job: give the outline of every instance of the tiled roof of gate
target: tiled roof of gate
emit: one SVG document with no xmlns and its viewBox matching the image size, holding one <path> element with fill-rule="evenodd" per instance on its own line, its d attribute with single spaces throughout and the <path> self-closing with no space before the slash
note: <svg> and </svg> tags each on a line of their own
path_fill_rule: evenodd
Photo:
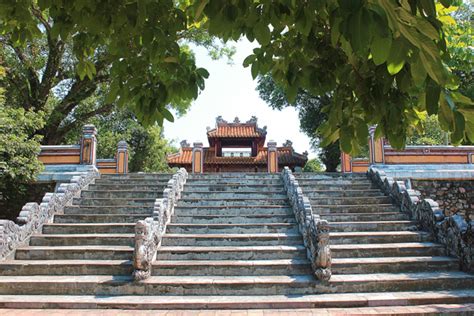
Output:
<svg viewBox="0 0 474 316">
<path fill-rule="evenodd" d="M 206 135 L 210 138 L 253 138 L 258 137 L 265 136 L 265 133 L 254 125 L 240 124 L 230 124 L 226 126 L 219 126 L 214 129 L 208 131 Z"/>
<path fill-rule="evenodd" d="M 216 157 L 214 148 L 206 148 L 204 148 L 204 164 L 242 164 L 265 165 L 267 164 L 267 147 L 259 151 L 256 157 Z M 303 166 L 307 160 L 307 156 L 293 152 L 292 148 L 288 147 L 278 147 L 278 160 L 280 165 L 299 165 Z M 169 165 L 187 165 L 192 164 L 192 148 L 190 147 L 180 149 L 180 153 L 170 155 L 167 159 Z"/>
</svg>

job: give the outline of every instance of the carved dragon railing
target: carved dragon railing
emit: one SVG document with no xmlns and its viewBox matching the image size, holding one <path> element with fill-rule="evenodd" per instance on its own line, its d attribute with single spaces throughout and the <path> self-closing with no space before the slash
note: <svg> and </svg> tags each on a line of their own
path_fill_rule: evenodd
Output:
<svg viewBox="0 0 474 316">
<path fill-rule="evenodd" d="M 331 278 L 331 251 L 329 247 L 329 232 L 330 228 L 328 222 L 320 218 L 319 214 L 314 214 L 308 197 L 304 196 L 302 190 L 294 176 L 289 168 L 285 167 L 282 173 L 285 188 L 293 209 L 300 231 L 303 236 L 304 244 L 306 248 L 307 256 L 310 261 L 315 275 L 319 280 L 326 281 Z"/>
<path fill-rule="evenodd" d="M 401 211 L 406 213 L 413 219 L 418 221 L 420 229 L 427 231 L 432 234 L 434 238 L 445 246 L 446 254 L 459 258 L 460 268 L 465 271 L 474 272 L 474 221 L 468 217 L 466 218 L 458 214 L 446 217 L 437 202 L 431 199 L 422 199 L 420 192 L 411 188 L 411 183 L 409 179 L 401 180 L 397 180 L 389 176 L 382 170 L 380 170 L 375 167 L 370 167 L 368 173 L 368 177 L 384 191 L 388 195 L 392 197 L 395 201 L 401 207 Z"/>
<path fill-rule="evenodd" d="M 156 255 L 157 248 L 160 246 L 163 235 L 174 211 L 174 207 L 179 199 L 188 175 L 187 171 L 182 167 L 168 182 L 167 186 L 163 192 L 163 198 L 156 199 L 154 206 L 153 216 L 137 222 L 135 228 L 135 242 L 133 262 L 134 269 L 133 274 L 134 280 L 139 281 L 148 278 L 151 274 L 152 263 Z"/>
<path fill-rule="evenodd" d="M 54 193 L 46 193 L 43 198 L 41 204 L 31 202 L 25 204 L 15 222 L 10 220 L 0 220 L 0 261 L 9 258 L 14 254 L 15 249 L 27 243 L 30 236 L 34 233 L 40 232 L 44 224 L 50 222 L 55 214 L 62 214 L 65 206 L 71 205 L 74 197 L 80 196 L 81 190 L 85 188 L 90 184 L 94 182 L 100 175 L 97 169 L 94 168 L 81 175 L 73 176 L 69 183 L 61 183 Z"/>
</svg>

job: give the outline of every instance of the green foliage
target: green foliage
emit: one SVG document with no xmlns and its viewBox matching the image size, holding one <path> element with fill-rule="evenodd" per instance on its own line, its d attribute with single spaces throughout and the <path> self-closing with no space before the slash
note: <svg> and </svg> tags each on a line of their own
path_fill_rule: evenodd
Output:
<svg viewBox="0 0 474 316">
<path fill-rule="evenodd" d="M 224 2 L 217 0 L 160 1 L 144 0 L 91 1 L 87 0 L 70 3 L 49 0 L 13 2 L 2 0 L 0 4 L 0 34 L 6 34 L 13 47 L 21 47 L 46 33 L 50 42 L 72 40 L 72 53 L 77 62 L 74 68 L 80 79 L 92 81 L 99 77 L 102 69 L 96 57 L 101 56 L 110 72 L 107 103 L 117 102 L 121 106 L 129 106 L 141 121 L 148 124 L 173 119 L 167 105 L 195 99 L 203 88 L 207 72 L 197 67 L 185 41 L 186 32 L 191 26 L 201 27 L 225 41 L 243 36 L 260 44 L 243 63 L 250 68 L 253 78 L 270 73 L 275 82 L 284 89 L 287 99 L 293 103 L 301 89 L 315 96 L 331 93 L 333 102 L 325 109 L 328 118 L 319 131 L 325 145 L 340 139 L 340 146 L 344 151 L 356 153 L 366 141 L 368 125 L 377 124 L 377 136 L 385 135 L 395 148 L 404 147 L 409 126 L 419 122 L 419 114 L 429 108 L 430 114 L 438 114 L 442 128 L 452 132 L 452 142 L 456 144 L 465 139 L 474 140 L 474 105 L 471 99 L 458 93 L 456 79 L 447 66 L 450 57 L 446 47 L 446 29 L 440 18 L 442 6 L 436 6 L 434 0 L 393 1 L 389 0 L 322 0 L 318 1 L 260 0 L 236 0 Z M 447 8 L 454 1 L 442 0 L 441 4 Z M 437 100 L 436 104 L 426 104 L 426 99 Z"/>
<path fill-rule="evenodd" d="M 440 10 L 433 0 L 421 1 L 362 0 L 354 1 L 325 0 L 319 1 L 257 1 L 245 0 L 223 4 L 218 0 L 195 1 L 195 8 L 204 6 L 203 11 L 207 19 L 210 33 L 226 39 L 236 39 L 244 34 L 250 41 L 257 40 L 260 45 L 244 62 L 244 66 L 250 67 L 253 78 L 270 73 L 272 78 L 284 90 L 289 103 L 297 102 L 298 91 L 303 90 L 315 96 L 332 93 L 332 103 L 325 108 L 329 119 L 319 128 L 323 147 L 339 138 L 342 150 L 355 154 L 361 150 L 361 145 L 366 143 L 368 125 L 378 124 L 377 136 L 386 135 L 395 148 L 404 147 L 408 128 L 419 121 L 419 113 L 426 111 L 425 95 L 428 85 L 435 85 L 430 91 L 429 100 L 437 100 L 438 106 L 430 104 L 430 113 L 439 114 L 444 129 L 453 131 L 453 142 L 458 143 L 464 138 L 474 138 L 469 121 L 472 121 L 473 103 L 469 98 L 464 98 L 456 92 L 456 80 L 446 63 L 449 59 L 443 26 L 437 15 Z M 448 5 L 451 1 L 443 1 L 443 5 Z"/>
<path fill-rule="evenodd" d="M 427 116 L 426 118 L 422 119 L 421 124 L 423 125 L 423 129 L 419 130 L 413 130 L 412 134 L 408 137 L 407 144 L 410 145 L 445 145 L 447 138 L 447 133 L 442 130 L 439 122 L 437 116 Z"/>
<path fill-rule="evenodd" d="M 257 89 L 261 98 L 272 108 L 280 110 L 289 106 L 293 106 L 298 110 L 300 122 L 300 127 L 303 132 L 311 138 L 312 142 L 312 146 L 315 151 L 319 152 L 319 157 L 325 166 L 326 171 L 331 172 L 335 172 L 337 167 L 340 162 L 340 155 L 339 142 L 320 147 L 320 135 L 317 130 L 327 121 L 328 116 L 322 109 L 330 103 L 330 98 L 328 95 L 320 96 L 314 96 L 303 90 L 298 91 L 295 102 L 290 104 L 285 96 L 283 89 L 276 85 L 270 76 L 266 75 L 258 79 Z"/>
<path fill-rule="evenodd" d="M 324 171 L 323 165 L 322 164 L 320 160 L 316 158 L 308 160 L 303 169 L 303 172 L 320 172 Z"/>
<path fill-rule="evenodd" d="M 44 144 L 58 144 L 69 131 L 79 128 L 92 117 L 110 112 L 115 103 L 133 110 L 145 125 L 161 124 L 164 119 L 174 121 L 172 112 L 182 116 L 189 108 L 192 101 L 204 87 L 204 80 L 209 75 L 206 70 L 195 66 L 193 53 L 190 47 L 203 46 L 214 59 L 226 57 L 230 62 L 236 49 L 209 35 L 200 23 L 186 23 L 184 12 L 189 3 L 185 1 L 168 1 L 159 3 L 152 1 L 101 3 L 83 1 L 76 5 L 49 1 L 13 3 L 0 0 L 0 37 L 0 64 L 5 65 L 9 76 L 6 82 L 8 106 L 45 111 L 45 126 L 39 133 L 44 136 Z M 40 32 L 28 31 L 39 28 Z M 114 12 L 119 15 L 107 15 Z"/>
<path fill-rule="evenodd" d="M 22 109 L 16 109 L 10 108 L 0 105 L 0 207 L 2 210 L 0 217 L 10 219 L 15 216 L 26 200 L 20 199 L 28 194 L 29 184 L 34 181 L 38 173 L 42 170 L 43 164 L 36 158 L 40 151 L 40 143 L 41 137 L 38 135 L 32 136 L 43 124 L 43 118 L 36 113 Z"/>
<path fill-rule="evenodd" d="M 29 182 L 34 180 L 36 175 L 42 170 L 42 164 L 36 159 L 40 151 L 40 143 L 41 137 L 38 135 L 32 136 L 37 129 L 41 128 L 44 122 L 41 116 L 31 111 L 26 111 L 23 109 L 14 109 L 3 106 L 0 106 L 0 182 L 2 187 L 6 184 L 14 182 Z"/>
</svg>

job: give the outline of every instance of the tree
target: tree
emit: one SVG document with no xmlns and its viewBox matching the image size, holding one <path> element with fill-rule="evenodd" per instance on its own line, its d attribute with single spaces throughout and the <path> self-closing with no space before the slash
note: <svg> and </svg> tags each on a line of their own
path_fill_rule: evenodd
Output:
<svg viewBox="0 0 474 316">
<path fill-rule="evenodd" d="M 258 82 L 257 89 L 261 98 L 274 109 L 280 110 L 289 106 L 294 106 L 298 111 L 300 122 L 300 127 L 303 132 L 311 138 L 312 147 L 315 151 L 319 151 L 319 157 L 325 166 L 326 171 L 331 172 L 335 172 L 337 167 L 340 162 L 340 151 L 338 142 L 319 148 L 321 134 L 317 133 L 322 124 L 327 121 L 327 115 L 323 110 L 324 107 L 330 104 L 330 95 L 318 96 L 313 96 L 304 90 L 300 90 L 297 95 L 294 103 L 289 103 L 282 88 L 278 87 L 270 76 L 266 75 L 258 78 Z"/>
<path fill-rule="evenodd" d="M 313 159 L 308 160 L 303 169 L 303 172 L 321 172 L 323 171 L 323 167 L 321 163 L 322 162 L 318 160 L 320 159 L 315 158 Z"/>
<path fill-rule="evenodd" d="M 301 88 L 315 96 L 331 93 L 333 101 L 327 108 L 328 118 L 320 130 L 324 146 L 340 138 L 341 148 L 347 152 L 357 152 L 368 136 L 368 124 L 377 124 L 376 136 L 386 135 L 393 147 L 400 148 L 405 144 L 408 127 L 419 121 L 419 112 L 426 111 L 430 114 L 438 114 L 443 128 L 452 131 L 453 142 L 458 143 L 464 138 L 474 139 L 474 112 L 472 100 L 455 91 L 455 78 L 443 62 L 449 59 L 442 22 L 438 19 L 435 1 L 402 1 L 325 0 L 319 1 L 241 1 L 223 6 L 216 1 L 209 1 L 204 9 L 211 34 L 227 38 L 237 38 L 243 33 L 251 42 L 255 39 L 261 44 L 243 63 L 251 68 L 253 77 L 270 73 L 274 81 L 284 89 L 289 101 L 294 103 Z M 447 8 L 453 1 L 440 1 Z"/>
<path fill-rule="evenodd" d="M 16 29 L 4 24 L 1 37 L 0 60 L 7 70 L 7 97 L 9 106 L 45 112 L 45 126 L 37 133 L 43 135 L 44 144 L 59 144 L 68 132 L 81 126 L 92 117 L 111 112 L 115 103 L 134 109 L 142 122 L 152 125 L 155 121 L 162 122 L 164 118 L 172 121 L 171 108 L 183 114 L 203 87 L 207 72 L 195 66 L 192 52 L 189 48 L 190 43 L 206 47 L 213 58 L 231 57 L 234 52 L 233 47 L 223 46 L 197 25 L 185 25 L 180 9 L 168 3 L 161 4 L 149 2 L 142 10 L 150 9 L 150 16 L 144 17 L 138 12 L 130 13 L 135 4 L 124 3 L 117 8 L 108 8 L 120 14 L 105 22 L 100 16 L 108 6 L 101 2 L 77 3 L 73 6 L 67 5 L 80 11 L 69 12 L 59 4 L 46 1 L 30 2 L 28 7 L 11 10 L 6 3 L 3 7 L 14 16 L 2 16 L 0 20 L 20 18 L 28 18 L 31 29 L 19 34 Z M 154 25 L 139 19 L 158 17 L 161 22 Z M 96 95 L 103 96 L 98 103 L 89 102 Z M 82 30 L 77 33 L 73 31 L 75 26 Z M 84 11 L 91 20 L 85 21 Z M 111 30 L 104 26 L 111 22 Z M 83 16 L 68 16 L 76 13 Z M 138 32 L 146 29 L 145 33 Z"/>
<path fill-rule="evenodd" d="M 141 124 L 132 112 L 126 109 L 114 108 L 109 114 L 103 115 L 99 115 L 86 122 L 89 124 L 94 124 L 98 130 L 97 137 L 98 144 L 97 155 L 100 158 L 111 158 L 116 154 L 118 142 L 122 140 L 126 141 L 128 145 L 129 161 L 129 172 L 166 172 L 170 171 L 166 158 L 167 154 L 176 152 L 177 148 L 173 147 L 168 140 L 164 138 L 161 127 L 156 124 L 146 127 Z M 68 143 L 76 143 L 81 134 L 81 128 L 77 128 L 69 133 L 65 138 Z"/>
<path fill-rule="evenodd" d="M 368 124 L 377 124 L 376 136 L 386 135 L 393 146 L 400 148 L 405 144 L 408 127 L 419 121 L 419 113 L 438 114 L 443 129 L 452 131 L 452 141 L 457 144 L 464 138 L 474 139 L 474 108 L 472 100 L 457 92 L 454 77 L 445 63 L 449 58 L 443 26 L 434 0 L 393 1 L 389 0 L 323 0 L 319 1 L 259 0 L 234 0 L 223 3 L 219 0 L 156 1 L 148 0 L 120 0 L 108 2 L 78 1 L 72 5 L 63 1 L 42 0 L 38 2 L 27 0 L 20 3 L 0 1 L 0 33 L 7 34 L 14 48 L 21 46 L 46 32 L 50 40 L 57 44 L 67 39 L 72 41 L 72 53 L 78 62 L 75 69 L 80 80 L 92 80 L 102 72 L 100 61 L 104 58 L 110 66 L 110 87 L 106 103 L 117 102 L 121 105 L 129 105 L 141 121 L 148 123 L 165 119 L 172 120 L 168 105 L 196 98 L 208 74 L 204 69 L 196 67 L 192 54 L 183 45 L 181 36 L 193 25 L 207 29 L 211 35 L 227 40 L 246 36 L 250 41 L 257 40 L 260 46 L 244 61 L 244 65 L 251 67 L 253 78 L 270 73 L 277 84 L 283 88 L 290 102 L 294 101 L 299 90 L 303 89 L 314 95 L 332 94 L 334 102 L 327 108 L 328 120 L 321 129 L 324 145 L 340 139 L 341 147 L 346 152 L 355 151 L 366 141 Z M 443 6 L 449 7 L 453 0 L 439 0 Z"/>
</svg>

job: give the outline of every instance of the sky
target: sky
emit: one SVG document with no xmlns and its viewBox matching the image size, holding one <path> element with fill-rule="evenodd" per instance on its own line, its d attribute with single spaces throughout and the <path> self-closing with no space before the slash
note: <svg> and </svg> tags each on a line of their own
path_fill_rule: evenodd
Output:
<svg viewBox="0 0 474 316">
<path fill-rule="evenodd" d="M 165 121 L 164 128 L 164 133 L 167 138 L 175 141 L 176 146 L 182 140 L 186 139 L 190 143 L 198 141 L 203 142 L 204 146 L 208 146 L 206 135 L 206 127 L 215 128 L 215 118 L 220 115 L 226 120 L 232 122 L 237 115 L 241 122 L 247 121 L 253 116 L 257 116 L 259 127 L 267 126 L 267 136 L 266 141 L 275 140 L 279 146 L 288 139 L 292 141 L 294 149 L 300 153 L 308 150 L 310 159 L 315 156 L 310 147 L 310 139 L 300 131 L 298 113 L 294 108 L 287 108 L 281 111 L 272 109 L 260 98 L 256 89 L 257 81 L 252 79 L 250 68 L 243 68 L 242 62 L 252 51 L 254 45 L 245 39 L 234 44 L 237 50 L 233 58 L 233 64 L 229 65 L 225 59 L 215 61 L 210 58 L 205 50 L 200 48 L 195 49 L 197 66 L 208 69 L 210 75 L 205 83 L 205 87 L 186 115 L 177 119 L 172 123 Z"/>
</svg>

